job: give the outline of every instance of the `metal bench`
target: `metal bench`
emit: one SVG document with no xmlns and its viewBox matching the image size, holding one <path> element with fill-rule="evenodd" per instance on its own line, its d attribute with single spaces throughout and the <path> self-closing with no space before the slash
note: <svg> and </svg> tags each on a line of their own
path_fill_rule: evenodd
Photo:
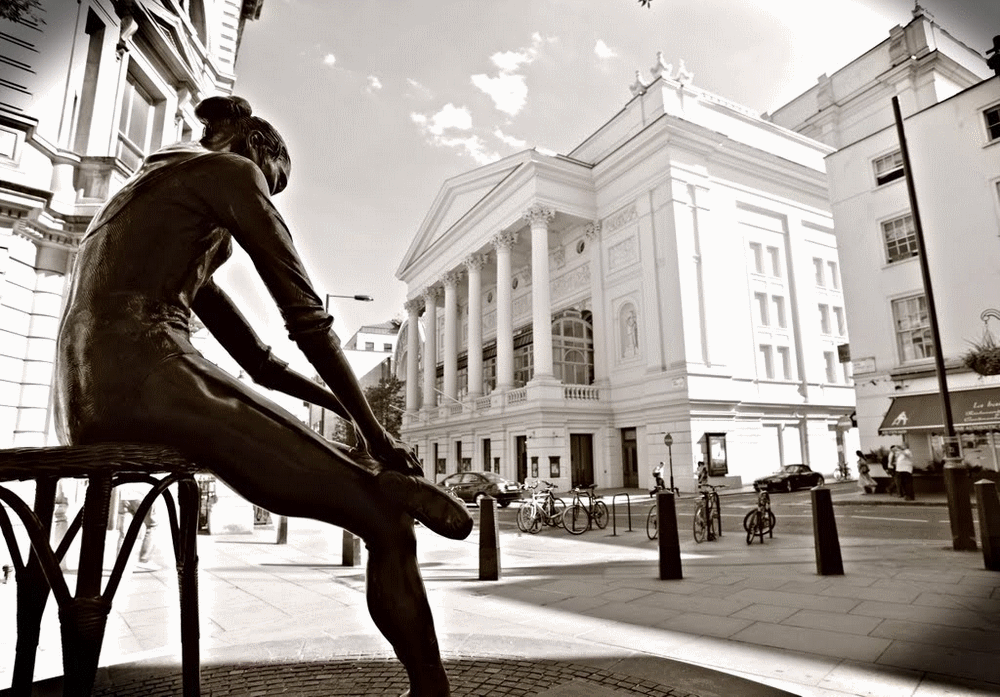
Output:
<svg viewBox="0 0 1000 697">
<path fill-rule="evenodd" d="M 10 695 L 24 697 L 31 695 L 41 621 L 50 590 L 57 601 L 63 654 L 63 697 L 84 697 L 92 694 L 105 628 L 114 597 L 144 519 L 157 496 L 164 496 L 171 532 L 179 582 L 183 695 L 197 697 L 200 693 L 199 621 L 197 590 L 197 557 L 196 542 L 199 508 L 199 490 L 194 474 L 199 468 L 180 452 L 163 446 L 129 443 L 109 443 L 83 446 L 0 449 L 0 503 L 0 526 L 13 561 L 17 590 L 17 643 Z M 102 591 L 104 553 L 112 489 L 126 482 L 146 482 L 152 487 L 141 503 L 126 534 L 112 570 Z M 50 540 L 57 484 L 60 478 L 87 478 L 85 503 L 54 550 Z M 78 531 L 82 530 L 75 596 L 70 590 L 59 565 Z M 2 482 L 34 481 L 35 497 L 33 509 Z M 30 542 L 25 561 L 21 553 L 7 507 L 20 517 Z M 177 506 L 168 487 L 177 484 Z"/>
</svg>

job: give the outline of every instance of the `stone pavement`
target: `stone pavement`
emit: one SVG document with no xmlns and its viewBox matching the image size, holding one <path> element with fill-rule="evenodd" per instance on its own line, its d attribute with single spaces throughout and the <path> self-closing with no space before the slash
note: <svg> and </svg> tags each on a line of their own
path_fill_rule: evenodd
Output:
<svg viewBox="0 0 1000 697">
<path fill-rule="evenodd" d="M 719 541 L 698 545 L 681 531 L 683 580 L 659 581 L 656 549 L 642 528 L 648 499 L 640 499 L 630 531 L 591 531 L 577 538 L 555 529 L 528 536 L 501 530 L 501 581 L 478 581 L 478 533 L 461 543 L 442 539 L 418 527 L 421 564 L 456 695 L 510 694 L 593 697 L 626 694 L 679 695 L 867 695 L 878 696 L 1000 695 L 1000 575 L 985 570 L 981 553 L 951 551 L 950 540 L 841 540 L 845 575 L 818 576 L 811 536 L 782 535 L 780 518 L 774 539 L 748 546 L 742 535 L 727 534 Z M 368 617 L 363 598 L 364 569 L 340 566 L 341 531 L 306 520 L 292 519 L 287 545 L 273 545 L 274 530 L 244 536 L 200 537 L 203 676 L 205 694 L 398 695 L 405 686 L 404 674 Z M 97 695 L 180 695 L 176 576 L 167 569 L 134 573 L 124 582 L 110 619 Z M 59 675 L 58 630 L 51 612 L 45 622 L 37 678 Z M 14 636 L 0 632 L 0 685 L 8 683 Z M 13 585 L 0 586 L 0 627 L 12 627 Z M 845 485 L 834 488 L 837 506 L 876 501 L 875 497 L 858 497 Z M 56 694 L 56 681 L 40 681 L 38 695 Z M 929 496 L 907 505 L 939 504 Z"/>
</svg>

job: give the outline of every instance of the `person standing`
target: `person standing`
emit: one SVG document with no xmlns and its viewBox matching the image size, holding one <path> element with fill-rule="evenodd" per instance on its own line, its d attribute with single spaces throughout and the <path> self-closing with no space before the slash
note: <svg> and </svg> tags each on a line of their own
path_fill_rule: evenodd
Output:
<svg viewBox="0 0 1000 697">
<path fill-rule="evenodd" d="M 912 501 L 915 500 L 913 488 L 913 464 L 912 453 L 906 444 L 897 448 L 896 452 L 895 463 L 898 482 L 899 495 L 906 500 Z"/>
<path fill-rule="evenodd" d="M 138 508 L 149 489 L 148 485 L 133 483 L 128 483 L 118 486 L 119 502 L 119 536 L 117 547 L 120 552 L 130 522 L 138 512 Z M 158 523 L 156 514 L 157 500 L 153 501 L 143 521 L 144 531 L 139 551 L 137 568 L 141 570 L 155 570 L 159 568 L 152 560 L 155 541 L 154 536 Z"/>
</svg>

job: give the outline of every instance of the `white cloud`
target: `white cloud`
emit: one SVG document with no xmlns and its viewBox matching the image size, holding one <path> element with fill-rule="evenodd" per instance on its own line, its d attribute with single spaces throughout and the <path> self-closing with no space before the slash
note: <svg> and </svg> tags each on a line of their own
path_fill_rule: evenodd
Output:
<svg viewBox="0 0 1000 697">
<path fill-rule="evenodd" d="M 448 129 L 468 130 L 472 128 L 471 114 L 466 107 L 455 107 L 452 103 L 448 103 L 429 119 L 422 114 L 411 114 L 411 119 L 424 126 L 429 133 L 436 136 L 441 136 Z"/>
<path fill-rule="evenodd" d="M 472 75 L 471 80 L 473 85 L 489 96 L 497 109 L 512 116 L 517 115 L 525 106 L 527 99 L 527 84 L 524 76 L 504 73 L 501 72 L 497 77 L 491 77 L 482 74 Z"/>
<path fill-rule="evenodd" d="M 517 138 L 503 133 L 498 127 L 493 131 L 493 135 L 507 145 L 518 148 L 523 147 L 526 143 L 526 141 Z"/>
<path fill-rule="evenodd" d="M 455 148 L 469 155 L 480 165 L 495 161 L 501 157 L 495 152 L 488 152 L 482 138 L 475 134 L 459 135 L 455 131 L 470 131 L 472 127 L 471 115 L 466 107 L 456 107 L 450 103 L 431 116 L 415 112 L 410 114 L 411 120 L 421 128 L 430 143 L 439 147 Z"/>
<path fill-rule="evenodd" d="M 336 58 L 334 54 L 328 52 L 323 59 L 323 63 L 328 66 L 333 66 L 336 62 Z"/>
<path fill-rule="evenodd" d="M 609 59 L 617 56 L 618 54 L 612 49 L 602 40 L 598 39 L 595 44 L 594 48 L 594 52 L 597 57 L 601 59 Z"/>
<path fill-rule="evenodd" d="M 431 90 L 416 80 L 411 78 L 407 78 L 406 81 L 408 85 L 412 88 L 411 96 L 423 99 L 429 99 L 433 96 Z"/>
<path fill-rule="evenodd" d="M 384 87 L 383 86 L 380 80 L 377 76 L 371 75 L 367 79 L 368 83 L 367 90 L 370 93 L 380 90 Z"/>
</svg>

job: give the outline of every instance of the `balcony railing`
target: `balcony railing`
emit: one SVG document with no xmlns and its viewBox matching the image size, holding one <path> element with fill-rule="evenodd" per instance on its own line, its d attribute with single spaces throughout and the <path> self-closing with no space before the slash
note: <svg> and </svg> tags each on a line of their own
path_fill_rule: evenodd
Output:
<svg viewBox="0 0 1000 697">
<path fill-rule="evenodd" d="M 523 387 L 506 392 L 506 403 L 509 405 L 517 404 L 525 402 L 527 398 L 527 388 Z"/>
<path fill-rule="evenodd" d="M 524 386 L 506 391 L 495 391 L 491 394 L 477 397 L 473 400 L 464 395 L 462 403 L 453 400 L 450 404 L 439 394 L 439 405 L 429 410 L 422 408 L 420 412 L 408 413 L 406 420 L 407 424 L 415 426 L 419 424 L 426 425 L 432 422 L 471 418 L 484 412 L 501 413 L 508 408 L 518 408 L 529 404 L 528 388 Z M 596 403 L 600 402 L 600 388 L 592 385 L 562 385 L 563 400 L 567 403 L 573 403 L 578 405 L 582 402 Z"/>
<path fill-rule="evenodd" d="M 563 385 L 564 398 L 568 400 L 588 400 L 595 401 L 599 400 L 599 388 L 591 385 Z"/>
</svg>

